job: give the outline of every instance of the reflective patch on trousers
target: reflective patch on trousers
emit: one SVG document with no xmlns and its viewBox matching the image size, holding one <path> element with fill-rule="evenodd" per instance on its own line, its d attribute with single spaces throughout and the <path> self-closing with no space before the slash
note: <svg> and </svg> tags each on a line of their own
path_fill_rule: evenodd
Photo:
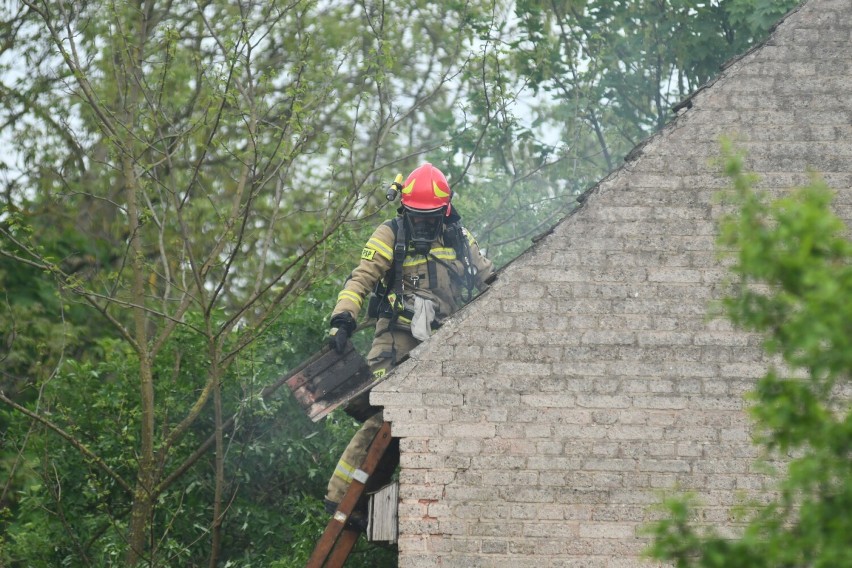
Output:
<svg viewBox="0 0 852 568">
<path fill-rule="evenodd" d="M 338 463 L 336 467 L 333 475 L 339 477 L 348 483 L 352 481 L 355 468 L 348 464 L 348 463 L 341 459 Z"/>
</svg>

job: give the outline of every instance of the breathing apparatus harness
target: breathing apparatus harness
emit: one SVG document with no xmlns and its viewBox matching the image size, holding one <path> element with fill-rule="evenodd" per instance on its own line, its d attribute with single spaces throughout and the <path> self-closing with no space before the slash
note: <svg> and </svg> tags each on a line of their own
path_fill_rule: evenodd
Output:
<svg viewBox="0 0 852 568">
<path fill-rule="evenodd" d="M 384 282 L 381 280 L 377 283 L 368 307 L 368 317 L 390 317 L 394 324 L 400 315 L 409 315 L 403 304 L 403 275 L 404 261 L 408 254 L 410 236 L 407 230 L 405 217 L 407 213 L 405 207 L 399 207 L 397 216 L 389 222 L 395 236 L 392 265 Z M 461 224 L 461 218 L 454 207 L 449 216 L 442 220 L 443 226 L 444 243 L 452 247 L 458 260 L 463 264 L 461 300 L 466 304 L 473 299 L 477 270 L 473 263 L 469 243 Z M 402 174 L 398 174 L 387 190 L 386 197 L 389 202 L 394 201 L 402 189 Z M 434 261 L 446 267 L 451 277 L 458 277 L 455 269 L 443 260 L 436 257 L 427 251 L 428 261 Z M 391 303 L 390 292 L 393 292 L 394 297 Z"/>
</svg>

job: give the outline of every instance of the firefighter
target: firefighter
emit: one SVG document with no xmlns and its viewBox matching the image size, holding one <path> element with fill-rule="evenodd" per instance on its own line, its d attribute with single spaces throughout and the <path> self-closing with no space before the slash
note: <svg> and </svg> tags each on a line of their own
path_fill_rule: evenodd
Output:
<svg viewBox="0 0 852 568">
<path fill-rule="evenodd" d="M 483 290 L 493 271 L 493 265 L 481 252 L 472 235 L 460 225 L 460 217 L 451 205 L 452 191 L 443 173 L 430 163 L 424 163 L 412 171 L 403 184 L 397 182 L 402 204 L 396 218 L 383 223 L 373 233 L 362 250 L 360 262 L 347 279 L 332 314 L 329 342 L 340 353 L 356 327 L 356 321 L 365 299 L 373 292 L 369 308 L 371 318 L 376 316 L 375 337 L 366 359 L 375 380 L 380 379 L 415 347 L 441 325 L 442 321 L 472 299 L 475 289 Z M 363 423 L 345 450 L 328 484 L 325 507 L 333 513 L 367 452 L 367 448 L 383 422 L 381 409 L 369 405 L 369 394 L 365 393 L 348 404 L 347 412 Z M 388 482 L 398 462 L 398 441 L 394 440 L 367 485 L 367 491 L 376 490 Z M 353 514 L 352 519 L 363 518 L 363 511 L 360 515 Z"/>
</svg>

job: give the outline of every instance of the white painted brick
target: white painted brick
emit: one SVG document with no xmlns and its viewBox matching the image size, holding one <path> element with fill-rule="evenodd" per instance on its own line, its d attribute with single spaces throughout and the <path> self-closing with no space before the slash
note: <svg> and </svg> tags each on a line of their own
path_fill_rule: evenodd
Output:
<svg viewBox="0 0 852 568">
<path fill-rule="evenodd" d="M 409 392 L 403 393 L 381 392 L 371 391 L 370 398 L 370 403 L 379 406 L 384 406 L 410 409 L 414 407 L 418 407 L 423 405 L 423 394 L 419 392 L 415 393 Z"/>
<path fill-rule="evenodd" d="M 426 409 L 426 421 L 431 424 L 435 425 L 449 422 L 452 418 L 453 410 L 452 408 L 436 407 L 430 407 Z"/>
<path fill-rule="evenodd" d="M 553 486 L 558 487 L 562 487 L 566 485 L 571 475 L 570 473 L 562 471 L 543 471 L 538 474 L 538 485 L 544 487 Z"/>
<path fill-rule="evenodd" d="M 651 282 L 669 282 L 676 283 L 693 284 L 701 282 L 702 278 L 702 272 L 698 270 L 685 269 L 681 268 L 664 268 L 662 267 L 648 271 L 648 280 Z"/>
<path fill-rule="evenodd" d="M 636 342 L 636 337 L 634 332 L 623 332 L 607 330 L 601 331 L 587 331 L 583 333 L 581 340 L 581 344 L 586 345 L 630 345 Z"/>
<path fill-rule="evenodd" d="M 636 461 L 629 459 L 592 459 L 584 461 L 582 468 L 583 470 L 592 472 L 597 471 L 636 471 Z"/>
<path fill-rule="evenodd" d="M 392 422 L 392 432 L 393 436 L 403 438 L 429 438 L 439 436 L 441 431 L 441 424 L 433 424 L 418 422 L 411 423 L 404 420 L 405 416 L 404 412 L 397 413 L 397 409 L 393 408 L 384 408 L 383 418 L 388 421 Z"/>
<path fill-rule="evenodd" d="M 449 407 L 460 406 L 464 403 L 464 395 L 451 393 L 431 393 L 424 402 L 431 407 L 445 408 Z"/>
<path fill-rule="evenodd" d="M 564 450 L 564 443 L 557 441 L 547 441 L 543 442 L 535 442 L 535 453 L 539 455 L 548 456 L 548 455 L 555 456 L 561 455 Z"/>
<path fill-rule="evenodd" d="M 400 498 L 404 500 L 407 499 L 440 499 L 442 496 L 444 491 L 444 487 L 439 485 L 428 485 L 400 484 Z"/>
<path fill-rule="evenodd" d="M 534 471 L 511 471 L 499 470 L 497 471 L 489 471 L 483 472 L 482 477 L 483 482 L 492 486 L 531 486 L 538 485 L 538 473 Z"/>
<path fill-rule="evenodd" d="M 637 344 L 643 347 L 667 345 L 690 345 L 693 340 L 693 334 L 668 331 L 650 331 L 637 333 Z"/>
<path fill-rule="evenodd" d="M 472 458 L 471 463 L 473 467 L 482 470 L 509 469 L 525 469 L 528 462 L 526 456 L 522 456 L 506 455 L 502 454 L 490 455 L 484 454 Z"/>
<path fill-rule="evenodd" d="M 478 439 L 495 437 L 496 429 L 496 425 L 489 423 L 480 423 L 476 424 L 468 423 L 450 423 L 441 426 L 441 435 L 445 437 L 454 438 L 473 438 Z"/>
<path fill-rule="evenodd" d="M 502 499 L 514 503 L 552 503 L 555 499 L 555 490 L 545 487 L 518 487 L 504 490 L 500 490 L 499 494 Z"/>
<path fill-rule="evenodd" d="M 549 522 L 523 522 L 523 536 L 533 538 L 552 538 L 569 539 L 577 536 L 579 525 L 575 523 L 557 522 L 559 523 Z"/>
<path fill-rule="evenodd" d="M 576 404 L 581 407 L 588 408 L 606 408 L 610 409 L 623 408 L 629 408 L 632 403 L 631 397 L 618 395 L 614 396 L 600 395 L 581 395 L 576 396 Z"/>
<path fill-rule="evenodd" d="M 636 529 L 635 525 L 629 524 L 599 523 L 584 523 L 579 526 L 579 536 L 585 538 L 628 538 L 633 537 Z"/>
<path fill-rule="evenodd" d="M 443 456 L 431 454 L 422 454 L 406 453 L 401 455 L 400 464 L 403 468 L 422 469 L 438 469 L 442 468 L 445 462 L 445 457 Z"/>
<path fill-rule="evenodd" d="M 562 472 L 579 469 L 582 465 L 584 460 L 579 458 L 571 458 L 533 455 L 525 460 L 526 467 L 532 470 L 537 470 L 541 471 L 554 470 Z"/>
<path fill-rule="evenodd" d="M 655 472 L 671 472 L 675 473 L 680 472 L 690 472 L 692 469 L 687 461 L 679 460 L 650 459 L 644 459 L 639 461 L 638 468 L 640 471 Z"/>
<path fill-rule="evenodd" d="M 532 395 L 521 395 L 520 402 L 525 405 L 540 408 L 570 408 L 576 406 L 576 397 L 570 394 L 564 395 L 560 395 L 549 393 L 544 394 Z"/>
<path fill-rule="evenodd" d="M 616 425 L 609 429 L 607 437 L 616 440 L 661 440 L 663 437 L 664 428 L 656 428 L 645 426 L 632 426 Z"/>
<path fill-rule="evenodd" d="M 511 376 L 515 375 L 536 376 L 548 376 L 551 372 L 551 365 L 542 363 L 522 362 L 507 361 L 498 364 L 497 371 L 498 375 L 504 375 Z"/>
</svg>

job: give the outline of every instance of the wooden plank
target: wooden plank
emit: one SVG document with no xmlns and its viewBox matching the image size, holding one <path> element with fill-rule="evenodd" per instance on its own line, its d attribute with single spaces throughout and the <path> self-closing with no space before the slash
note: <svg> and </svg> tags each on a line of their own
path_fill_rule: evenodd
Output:
<svg viewBox="0 0 852 568">
<path fill-rule="evenodd" d="M 314 422 L 316 422 L 329 414 L 337 408 L 343 406 L 350 400 L 354 398 L 358 395 L 369 390 L 381 381 L 371 381 L 368 375 L 367 380 L 356 382 L 353 387 L 356 390 L 342 390 L 334 393 L 330 396 L 320 401 L 315 401 L 306 411 L 309 418 Z"/>
<path fill-rule="evenodd" d="M 331 364 L 320 369 L 306 368 L 305 371 L 308 375 L 312 385 L 312 389 L 318 399 L 322 399 L 342 387 L 348 388 L 350 383 L 360 377 L 369 376 L 369 368 L 363 357 L 353 349 Z"/>
<path fill-rule="evenodd" d="M 370 385 L 372 378 L 369 367 L 361 354 L 348 342 L 342 355 L 327 347 L 293 370 L 283 379 L 293 394 L 295 399 L 311 420 L 315 422 L 352 398 L 354 394 L 362 392 Z"/>
<path fill-rule="evenodd" d="M 316 402 L 314 393 L 307 387 L 307 380 L 302 371 L 300 372 L 287 380 L 287 384 L 294 396 L 298 404 L 304 409 L 311 407 Z"/>
<path fill-rule="evenodd" d="M 340 568 L 348 555 L 348 550 L 339 564 L 325 563 L 332 555 L 339 560 L 338 553 L 334 552 L 335 545 L 343 532 L 355 532 L 355 538 L 352 543 L 348 545 L 350 550 L 359 533 L 355 531 L 343 531 L 347 521 L 364 490 L 364 481 L 353 479 L 346 493 L 329 521 L 305 568 Z M 378 463 L 392 440 L 390 422 L 384 422 L 371 443 L 366 456 L 361 465 L 360 469 L 368 475 L 372 475 Z M 348 535 L 340 546 L 345 547 L 353 535 Z"/>
<path fill-rule="evenodd" d="M 378 379 L 373 379 L 371 373 L 367 373 L 366 377 L 358 377 L 352 381 L 352 385 L 353 390 L 343 393 L 334 393 L 326 400 L 321 401 L 308 408 L 306 412 L 311 419 L 315 422 L 323 418 L 337 408 L 344 405 L 350 400 L 370 390 L 378 384 L 387 379 L 391 375 L 389 373 Z M 408 359 L 408 354 L 397 363 L 401 363 Z"/>
<path fill-rule="evenodd" d="M 398 538 L 398 517 L 399 483 L 395 481 L 370 495 L 369 506 L 369 519 L 367 537 L 369 541 L 378 541 L 396 543 Z"/>
<path fill-rule="evenodd" d="M 298 372 L 287 380 L 287 385 L 293 393 L 297 401 L 304 410 L 310 409 L 313 405 L 333 402 L 346 396 L 350 392 L 358 389 L 371 378 L 369 368 L 361 355 L 356 351 L 352 350 L 342 356 L 335 354 L 330 354 Z"/>
</svg>

